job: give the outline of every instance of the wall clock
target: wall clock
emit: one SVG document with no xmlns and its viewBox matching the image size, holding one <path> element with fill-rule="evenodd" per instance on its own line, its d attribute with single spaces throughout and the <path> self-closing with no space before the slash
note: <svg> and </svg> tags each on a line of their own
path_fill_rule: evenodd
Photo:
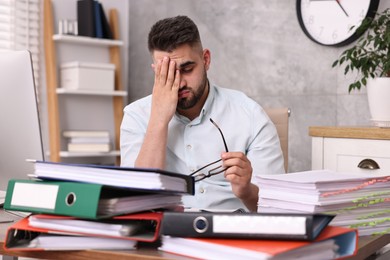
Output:
<svg viewBox="0 0 390 260">
<path fill-rule="evenodd" d="M 379 5 L 379 0 L 297 0 L 296 5 L 297 14 L 300 26 L 304 32 L 310 39 L 319 44 L 327 46 L 343 46 L 355 41 L 359 36 L 355 31 L 365 17 L 374 17 Z M 351 26 L 356 26 L 352 29 L 351 31 Z"/>
</svg>

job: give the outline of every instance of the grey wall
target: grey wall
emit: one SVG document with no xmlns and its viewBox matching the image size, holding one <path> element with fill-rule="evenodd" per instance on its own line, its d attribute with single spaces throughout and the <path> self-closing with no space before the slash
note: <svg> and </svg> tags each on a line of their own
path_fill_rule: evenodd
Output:
<svg viewBox="0 0 390 260">
<path fill-rule="evenodd" d="M 151 60 L 146 45 L 147 35 L 152 24 L 162 18 L 180 15 L 188 15 L 198 24 L 204 47 L 211 50 L 212 62 L 208 77 L 220 86 L 241 90 L 265 107 L 276 107 L 287 106 L 291 108 L 289 140 L 289 171 L 293 172 L 311 169 L 311 140 L 308 134 L 308 127 L 316 125 L 370 125 L 370 118 L 365 90 L 348 94 L 348 83 L 352 79 L 343 77 L 343 69 L 332 69 L 331 65 L 345 48 L 324 47 L 310 41 L 301 30 L 297 20 L 295 8 L 296 1 L 290 0 L 265 1 L 253 0 L 130 0 L 129 33 L 129 102 L 150 94 L 153 86 L 153 74 L 150 68 Z M 380 11 L 390 6 L 389 0 L 382 0 L 379 7 Z"/>
</svg>

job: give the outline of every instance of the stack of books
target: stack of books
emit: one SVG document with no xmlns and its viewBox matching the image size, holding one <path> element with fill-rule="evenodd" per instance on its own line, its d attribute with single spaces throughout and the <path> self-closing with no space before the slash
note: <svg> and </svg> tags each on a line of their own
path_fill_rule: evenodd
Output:
<svg viewBox="0 0 390 260">
<path fill-rule="evenodd" d="M 336 172 L 328 170 L 318 170 L 276 175 L 267 175 L 259 176 L 256 181 L 260 188 L 259 193 L 258 212 L 321 213 L 336 214 L 336 216 L 330 224 L 332 225 L 358 229 L 360 236 L 385 234 L 390 232 L 390 196 L 390 176 L 359 173 L 348 173 Z"/>
<path fill-rule="evenodd" d="M 77 0 L 77 15 L 78 31 L 78 35 L 83 36 L 98 38 L 112 39 L 113 35 L 106 15 L 102 3 L 96 0 Z"/>
<path fill-rule="evenodd" d="M 64 131 L 63 136 L 68 139 L 67 147 L 69 152 L 109 152 L 111 148 L 110 143 L 110 135 L 108 131 Z"/>
<path fill-rule="evenodd" d="M 35 161 L 34 180 L 9 180 L 4 205 L 5 210 L 28 212 L 34 213 L 9 227 L 6 237 L 5 248 L 9 250 L 69 250 L 92 249 L 131 249 L 136 247 L 137 242 L 155 242 L 159 237 L 162 211 L 176 208 L 181 205 L 181 195 L 194 193 L 194 181 L 193 177 L 171 172 L 154 169 L 118 167 L 114 166 L 84 165 Z"/>
</svg>

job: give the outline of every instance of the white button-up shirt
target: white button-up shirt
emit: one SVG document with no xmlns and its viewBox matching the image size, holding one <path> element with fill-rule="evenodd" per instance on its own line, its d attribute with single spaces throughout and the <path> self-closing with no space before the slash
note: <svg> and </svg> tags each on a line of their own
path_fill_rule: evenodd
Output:
<svg viewBox="0 0 390 260">
<path fill-rule="evenodd" d="M 218 130 L 209 120 L 211 118 L 218 124 L 224 135 L 229 151 L 239 151 L 245 153 L 250 161 L 253 169 L 252 182 L 255 175 L 266 174 L 277 174 L 284 173 L 284 162 L 279 140 L 275 127 L 261 106 L 241 92 L 234 90 L 222 88 L 210 84 L 209 95 L 199 116 L 191 121 L 187 118 L 176 113 L 169 124 L 166 163 L 166 170 L 188 175 L 205 165 L 221 158 L 221 154 L 225 149 L 222 138 Z M 133 167 L 144 139 L 151 111 L 151 95 L 134 102 L 125 107 L 121 130 L 121 166 Z M 183 196 L 183 206 L 207 209 L 221 209 L 232 210 L 240 208 L 246 208 L 241 201 L 232 192 L 230 184 L 221 173 L 196 183 L 194 196 Z M 206 173 L 212 166 L 202 172 Z"/>
</svg>

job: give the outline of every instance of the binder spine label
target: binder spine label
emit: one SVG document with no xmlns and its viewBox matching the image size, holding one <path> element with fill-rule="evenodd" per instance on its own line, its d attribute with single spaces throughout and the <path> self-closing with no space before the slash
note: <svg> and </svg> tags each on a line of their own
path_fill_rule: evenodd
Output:
<svg viewBox="0 0 390 260">
<path fill-rule="evenodd" d="M 15 206 L 26 207 L 47 209 L 54 210 L 55 208 L 59 186 L 57 185 L 52 185 L 32 183 L 15 183 L 13 191 L 13 194 L 11 202 L 11 206 Z"/>
<path fill-rule="evenodd" d="M 241 215 L 237 216 L 221 215 L 214 215 L 212 223 L 213 223 L 213 233 L 239 233 L 256 234 L 260 233 L 265 234 L 274 234 L 303 235 L 307 233 L 306 226 L 306 217 L 302 216 L 303 217 L 293 216 L 295 217 L 287 216 L 247 216 Z"/>
</svg>

